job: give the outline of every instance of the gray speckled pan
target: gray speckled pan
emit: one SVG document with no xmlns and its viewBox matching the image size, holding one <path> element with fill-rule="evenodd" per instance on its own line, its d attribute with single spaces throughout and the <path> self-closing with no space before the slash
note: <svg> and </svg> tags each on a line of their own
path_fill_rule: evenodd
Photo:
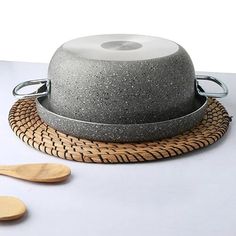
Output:
<svg viewBox="0 0 236 236">
<path fill-rule="evenodd" d="M 78 38 L 65 43 L 57 49 L 50 62 L 48 72 L 48 78 L 39 80 L 27 81 L 16 86 L 13 91 L 14 95 L 22 98 L 31 97 L 36 97 L 38 113 L 47 124 L 65 133 L 84 138 L 96 140 L 116 142 L 130 142 L 154 140 L 172 136 L 183 132 L 191 128 L 199 122 L 203 117 L 206 106 L 206 97 L 222 97 L 227 95 L 228 91 L 226 86 L 217 79 L 210 76 L 196 76 L 193 64 L 190 57 L 183 47 L 172 41 L 156 37 L 140 35 L 129 35 L 117 34 L 115 35 L 101 35 Z M 198 80 L 209 80 L 221 85 L 223 93 L 207 93 L 200 89 Z M 21 88 L 35 84 L 44 84 L 41 90 L 28 94 L 19 94 L 18 92 Z"/>
<path fill-rule="evenodd" d="M 40 97 L 36 99 L 36 104 L 38 113 L 41 118 L 45 123 L 50 124 L 50 126 L 64 133 L 74 136 L 87 139 L 100 141 L 111 142 L 135 142 L 156 140 L 177 135 L 189 130 L 202 120 L 207 106 L 207 98 L 203 96 L 202 97 L 198 96 L 195 101 L 195 103 L 192 112 L 184 116 L 169 120 L 160 122 L 147 123 L 139 124 L 108 124 L 89 122 L 65 117 L 52 112 L 48 108 L 48 102 L 47 98 Z"/>
</svg>

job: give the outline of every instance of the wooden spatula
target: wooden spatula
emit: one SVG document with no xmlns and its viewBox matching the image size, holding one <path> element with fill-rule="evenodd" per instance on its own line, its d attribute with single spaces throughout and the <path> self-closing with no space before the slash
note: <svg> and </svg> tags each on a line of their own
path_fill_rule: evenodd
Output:
<svg viewBox="0 0 236 236">
<path fill-rule="evenodd" d="M 61 164 L 41 163 L 39 164 L 34 164 L 12 165 L 1 165 L 0 168 L 0 175 L 5 175 L 20 179 L 21 179 L 34 182 L 43 182 L 48 183 L 59 182 L 63 181 L 69 176 L 71 172 L 69 167 L 66 166 Z"/>
<path fill-rule="evenodd" d="M 10 196 L 0 196 L 0 221 L 3 221 L 14 220 L 18 219 L 24 215 L 26 211 L 26 207 L 24 203 L 20 200 L 14 197 Z"/>
</svg>

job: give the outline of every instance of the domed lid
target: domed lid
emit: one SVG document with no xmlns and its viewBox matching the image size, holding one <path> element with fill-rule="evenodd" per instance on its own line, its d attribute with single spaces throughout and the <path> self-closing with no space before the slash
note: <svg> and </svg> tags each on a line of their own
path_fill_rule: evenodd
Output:
<svg viewBox="0 0 236 236">
<path fill-rule="evenodd" d="M 84 37 L 78 38 L 67 42 L 62 45 L 63 50 L 65 50 L 79 57 L 90 59 L 98 60 L 119 61 L 130 61 L 145 60 L 163 57 L 168 56 L 175 53 L 179 48 L 178 44 L 172 41 L 162 38 L 142 35 L 124 34 L 111 34 L 109 35 L 100 35 Z"/>
</svg>

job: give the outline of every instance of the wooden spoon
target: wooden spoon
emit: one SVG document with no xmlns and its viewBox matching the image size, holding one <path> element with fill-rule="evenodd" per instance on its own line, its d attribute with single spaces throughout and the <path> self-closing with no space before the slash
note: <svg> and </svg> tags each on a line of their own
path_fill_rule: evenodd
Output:
<svg viewBox="0 0 236 236">
<path fill-rule="evenodd" d="M 64 165 L 58 164 L 45 163 L 42 163 L 38 164 L 34 164 L 12 165 L 5 165 L 0 166 L 0 175 L 5 175 L 25 180 L 35 182 L 47 182 L 45 183 L 59 182 L 64 181 L 71 173 L 70 168 Z"/>
<path fill-rule="evenodd" d="M 14 220 L 18 219 L 24 215 L 26 211 L 26 207 L 24 203 L 20 200 L 14 197 L 8 196 L 0 196 L 0 221 Z"/>
</svg>

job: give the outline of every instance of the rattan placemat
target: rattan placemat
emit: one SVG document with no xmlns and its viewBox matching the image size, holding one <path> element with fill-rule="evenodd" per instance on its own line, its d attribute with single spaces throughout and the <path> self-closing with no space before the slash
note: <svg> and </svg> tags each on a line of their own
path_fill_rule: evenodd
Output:
<svg viewBox="0 0 236 236">
<path fill-rule="evenodd" d="M 214 143 L 224 135 L 228 128 L 231 119 L 221 103 L 214 99 L 209 99 L 208 104 L 207 112 L 202 122 L 193 129 L 181 135 L 158 141 L 139 143 L 109 143 L 87 140 L 74 137 L 64 134 L 50 127 L 41 120 L 37 113 L 34 100 L 24 99 L 16 102 L 10 110 L 9 117 L 10 126 L 17 136 L 26 143 L 34 148 L 51 155 L 59 157 L 67 160 L 71 160 L 80 162 L 105 163 L 130 163 L 152 161 L 175 156 L 190 152 L 207 146 Z"/>
</svg>

